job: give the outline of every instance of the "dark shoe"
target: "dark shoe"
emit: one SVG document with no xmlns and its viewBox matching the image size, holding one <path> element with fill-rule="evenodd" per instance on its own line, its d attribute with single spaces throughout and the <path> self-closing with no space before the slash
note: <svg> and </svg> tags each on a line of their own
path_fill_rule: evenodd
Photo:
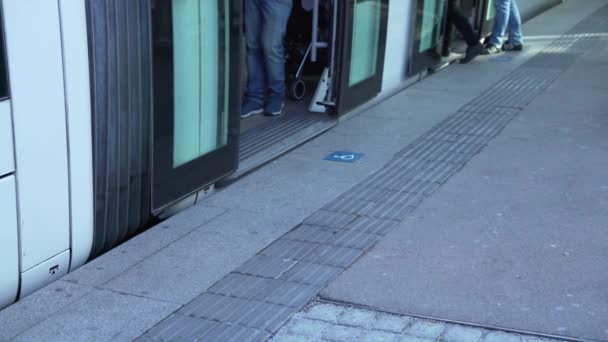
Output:
<svg viewBox="0 0 608 342">
<path fill-rule="evenodd" d="M 503 45 L 502 50 L 505 51 L 514 52 L 518 52 L 523 50 L 523 44 L 512 44 L 512 43 L 508 41 Z"/>
<path fill-rule="evenodd" d="M 486 45 L 483 49 L 481 53 L 483 55 L 490 55 L 502 53 L 502 49 L 497 46 L 493 45 Z"/>
<path fill-rule="evenodd" d="M 242 118 L 246 118 L 251 116 L 254 115 L 260 114 L 264 112 L 262 105 L 257 104 L 251 101 L 246 101 L 242 104 L 240 117 Z"/>
<path fill-rule="evenodd" d="M 265 113 L 266 116 L 278 116 L 282 114 L 283 112 L 284 106 L 283 97 L 281 96 L 271 96 L 266 104 Z"/>
<path fill-rule="evenodd" d="M 465 57 L 460 60 L 461 65 L 462 64 L 466 64 L 468 63 L 477 57 L 482 51 L 484 49 L 482 44 L 478 43 L 477 45 L 471 46 L 467 48 Z"/>
</svg>

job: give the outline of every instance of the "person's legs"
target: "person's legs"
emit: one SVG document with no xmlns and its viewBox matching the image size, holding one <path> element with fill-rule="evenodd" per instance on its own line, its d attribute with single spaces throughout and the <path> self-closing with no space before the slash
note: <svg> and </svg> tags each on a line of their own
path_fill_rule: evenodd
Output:
<svg viewBox="0 0 608 342">
<path fill-rule="evenodd" d="M 515 0 L 511 0 L 510 13 L 508 26 L 509 42 L 512 47 L 522 47 L 523 43 L 522 25 L 520 13 L 517 5 Z"/>
<path fill-rule="evenodd" d="M 464 39 L 468 46 L 476 46 L 479 42 L 468 20 L 457 5 L 456 5 L 454 0 L 450 0 L 448 4 L 448 18 L 460 33 Z"/>
<path fill-rule="evenodd" d="M 262 45 L 262 29 L 263 25 L 262 18 L 262 4 L 263 0 L 244 0 L 244 7 L 245 30 L 247 53 L 247 86 L 241 110 L 241 117 L 247 117 L 254 114 L 261 114 L 263 111 L 264 95 L 266 84 L 266 76 Z"/>
<path fill-rule="evenodd" d="M 286 90 L 285 81 L 285 55 L 283 41 L 285 35 L 287 23 L 291 12 L 292 4 L 292 0 L 260 0 L 263 2 L 262 6 L 263 26 L 261 35 L 262 37 L 262 47 L 264 58 L 269 91 L 269 97 L 266 106 L 266 113 L 273 115 L 277 115 L 281 113 L 284 98 Z"/>
<path fill-rule="evenodd" d="M 482 52 L 483 48 L 476 36 L 473 29 L 468 20 L 457 5 L 454 0 L 450 0 L 448 3 L 448 18 L 451 24 L 453 24 L 465 40 L 467 44 L 467 48 L 465 57 L 461 59 L 461 63 L 465 64 L 470 62 Z"/>
<path fill-rule="evenodd" d="M 510 16 L 512 0 L 495 0 L 496 13 L 494 26 L 492 34 L 489 38 L 488 43 L 492 46 L 497 47 L 501 47 L 502 43 L 502 39 L 505 35 L 507 31 L 508 25 L 510 20 Z"/>
</svg>

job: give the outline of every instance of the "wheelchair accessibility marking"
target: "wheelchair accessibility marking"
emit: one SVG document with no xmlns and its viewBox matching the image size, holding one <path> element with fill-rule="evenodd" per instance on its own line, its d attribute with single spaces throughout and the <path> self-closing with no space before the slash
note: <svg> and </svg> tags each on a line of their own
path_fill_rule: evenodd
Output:
<svg viewBox="0 0 608 342">
<path fill-rule="evenodd" d="M 498 56 L 490 58 L 489 60 L 492 62 L 504 63 L 505 62 L 510 62 L 513 58 L 512 56 L 502 55 L 503 56 Z"/>
<path fill-rule="evenodd" d="M 324 160 L 340 162 L 349 163 L 353 163 L 358 160 L 362 158 L 365 154 L 360 153 L 344 151 L 335 151 L 330 154 L 324 158 Z"/>
</svg>

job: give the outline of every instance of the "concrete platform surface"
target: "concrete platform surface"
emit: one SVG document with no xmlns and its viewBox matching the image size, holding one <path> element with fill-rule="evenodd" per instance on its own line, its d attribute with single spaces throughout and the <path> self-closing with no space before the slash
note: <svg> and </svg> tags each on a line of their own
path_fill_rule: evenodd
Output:
<svg viewBox="0 0 608 342">
<path fill-rule="evenodd" d="M 212 340 L 231 341 L 258 341 L 271 338 L 314 339 L 325 335 L 284 336 L 300 318 L 310 319 L 307 304 L 319 297 L 344 303 L 329 303 L 336 308 L 367 306 L 369 311 L 349 311 L 326 331 L 332 341 L 351 340 L 358 327 L 370 327 L 371 340 L 420 341 L 533 341 L 533 337 L 494 330 L 492 326 L 569 337 L 608 340 L 608 270 L 607 211 L 608 197 L 607 85 L 608 36 L 608 0 L 571 0 L 525 24 L 526 50 L 505 61 L 483 56 L 468 65 L 451 65 L 377 105 L 341 120 L 333 129 L 143 233 L 52 284 L 0 312 L 0 341 L 81 340 L 120 341 Z M 365 155 L 355 163 L 339 163 L 323 160 L 332 151 L 354 151 Z M 488 326 L 478 327 L 415 318 L 420 315 Z M 402 322 L 405 329 L 386 333 Z M 379 311 L 391 311 L 396 315 L 386 318 Z"/>
<path fill-rule="evenodd" d="M 462 170 L 436 192 L 364 257 L 321 293 L 325 299 L 356 303 L 391 311 L 497 327 L 594 340 L 608 340 L 608 80 L 608 33 L 594 49 L 581 56 L 546 90 L 524 109 L 514 121 Z M 601 31 L 608 31 L 608 16 Z M 553 11 L 567 11 L 566 5 Z"/>
</svg>

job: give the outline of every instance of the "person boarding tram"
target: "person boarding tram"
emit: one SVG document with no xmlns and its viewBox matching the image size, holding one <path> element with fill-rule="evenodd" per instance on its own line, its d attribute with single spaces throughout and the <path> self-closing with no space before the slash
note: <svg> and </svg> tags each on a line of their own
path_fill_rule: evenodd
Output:
<svg viewBox="0 0 608 342">
<path fill-rule="evenodd" d="M 458 0 L 449 0 L 448 7 L 448 19 L 451 24 L 453 24 L 462 36 L 467 44 L 467 48 L 465 57 L 461 59 L 460 63 L 464 64 L 468 63 L 478 56 L 483 50 L 483 46 L 479 41 L 473 29 L 466 16 L 462 12 L 457 3 Z"/>
<path fill-rule="evenodd" d="M 495 6 L 496 12 L 495 23 L 492 34 L 486 41 L 486 45 L 482 54 L 490 55 L 499 53 L 503 51 L 523 51 L 523 40 L 521 16 L 517 5 L 516 0 L 495 0 Z M 502 45 L 502 40 L 506 33 L 508 36 L 508 40 Z"/>
<path fill-rule="evenodd" d="M 241 118 L 246 118 L 252 115 L 265 113 L 270 116 L 276 116 L 282 114 L 286 89 L 285 82 L 285 54 L 283 42 L 289 17 L 292 9 L 292 0 L 244 0 L 244 18 L 247 54 L 247 86 L 241 109 Z"/>
</svg>

